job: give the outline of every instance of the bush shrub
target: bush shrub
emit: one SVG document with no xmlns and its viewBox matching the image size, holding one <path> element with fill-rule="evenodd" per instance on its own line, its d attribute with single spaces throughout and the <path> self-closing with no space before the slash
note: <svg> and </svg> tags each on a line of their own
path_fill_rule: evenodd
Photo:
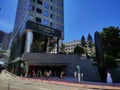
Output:
<svg viewBox="0 0 120 90">
<path fill-rule="evenodd" d="M 106 55 L 104 59 L 105 61 L 105 65 L 106 69 L 109 69 L 117 67 L 117 63 L 114 57 Z"/>
</svg>

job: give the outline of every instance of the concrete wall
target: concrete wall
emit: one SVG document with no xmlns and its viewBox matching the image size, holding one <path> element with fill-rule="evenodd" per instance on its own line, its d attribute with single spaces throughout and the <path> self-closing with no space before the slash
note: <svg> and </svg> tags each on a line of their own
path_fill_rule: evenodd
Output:
<svg viewBox="0 0 120 90">
<path fill-rule="evenodd" d="M 70 63 L 66 68 L 66 75 L 70 77 L 74 77 L 74 71 L 77 70 L 77 65 L 80 65 L 80 72 L 83 73 L 83 77 L 84 81 L 97 81 L 95 82 L 100 81 L 101 81 L 98 71 L 97 66 L 93 66 L 92 63 L 93 65 L 93 60 L 92 59 L 88 59 L 85 57 L 80 57 L 76 55 L 72 55 L 72 58 L 69 58 Z"/>
</svg>

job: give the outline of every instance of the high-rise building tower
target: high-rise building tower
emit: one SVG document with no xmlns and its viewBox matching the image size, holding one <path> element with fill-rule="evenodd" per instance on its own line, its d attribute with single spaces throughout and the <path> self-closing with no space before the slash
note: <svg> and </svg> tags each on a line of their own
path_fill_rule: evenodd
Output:
<svg viewBox="0 0 120 90">
<path fill-rule="evenodd" d="M 49 53 L 52 47 L 55 47 L 53 46 L 57 45 L 57 52 L 60 52 L 60 49 L 61 43 L 64 38 L 64 15 L 63 4 L 63 0 L 18 0 L 18 5 L 17 9 L 15 22 L 14 29 L 11 39 L 11 52 L 10 59 L 14 59 L 17 57 L 22 57 L 20 56 L 24 53 L 36 52 L 45 53 Z"/>
<path fill-rule="evenodd" d="M 11 33 L 7 33 L 3 31 L 0 30 L 0 50 L 7 50 L 9 45 L 9 44 Z"/>
<path fill-rule="evenodd" d="M 0 30 L 0 50 L 2 50 L 2 47 L 4 35 L 5 33 L 4 32 Z"/>
</svg>

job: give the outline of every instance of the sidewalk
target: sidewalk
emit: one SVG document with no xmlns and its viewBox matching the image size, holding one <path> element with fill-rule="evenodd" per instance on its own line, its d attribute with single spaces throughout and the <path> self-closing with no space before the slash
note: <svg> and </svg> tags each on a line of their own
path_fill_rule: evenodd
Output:
<svg viewBox="0 0 120 90">
<path fill-rule="evenodd" d="M 48 80 L 45 78 L 42 79 L 42 80 L 39 78 L 33 79 L 35 78 L 23 78 L 23 80 L 31 81 L 35 83 L 42 83 L 40 82 L 44 83 L 55 84 L 64 85 L 78 87 L 88 88 L 95 89 L 110 89 L 115 90 L 116 89 L 120 90 L 120 83 L 114 83 L 110 84 L 99 82 L 92 82 L 84 81 L 79 83 L 77 79 L 76 80 L 73 78 L 65 77 L 67 78 L 61 79 L 57 77 L 52 77 L 52 78 Z"/>
<path fill-rule="evenodd" d="M 42 80 L 39 78 L 33 79 L 35 78 L 22 78 L 11 73 L 7 71 L 3 71 L 1 75 L 0 76 L 5 79 L 10 79 L 15 80 L 13 79 L 17 80 L 21 80 L 22 82 L 26 82 L 27 84 L 27 82 L 36 84 L 41 83 L 46 83 L 60 85 L 65 85 L 69 87 L 70 86 L 74 87 L 78 87 L 92 89 L 109 89 L 116 90 L 114 89 L 120 90 L 120 83 L 114 83 L 110 84 L 99 82 L 92 82 L 84 81 L 80 83 L 79 83 L 77 79 L 76 80 L 73 78 L 67 77 L 63 79 L 61 79 L 57 77 L 52 77 L 52 78 L 48 80 L 44 77 L 45 78 L 41 78 L 44 80 Z"/>
</svg>

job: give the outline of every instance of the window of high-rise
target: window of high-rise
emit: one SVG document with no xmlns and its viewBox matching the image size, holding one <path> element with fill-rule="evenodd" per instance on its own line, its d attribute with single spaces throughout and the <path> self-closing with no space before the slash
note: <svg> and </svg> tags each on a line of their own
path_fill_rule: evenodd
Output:
<svg viewBox="0 0 120 90">
<path fill-rule="evenodd" d="M 38 8 L 36 10 L 38 13 L 42 14 L 42 10 Z"/>
<path fill-rule="evenodd" d="M 45 19 L 43 19 L 42 24 L 43 24 L 47 26 L 49 25 L 49 21 Z"/>
<path fill-rule="evenodd" d="M 44 16 L 48 17 L 49 16 L 49 12 L 45 10 L 44 9 L 43 15 L 44 13 Z"/>
<path fill-rule="evenodd" d="M 39 23 L 41 23 L 41 19 L 37 17 L 36 16 L 36 21 Z"/>
<path fill-rule="evenodd" d="M 42 5 L 42 1 L 41 0 L 37 0 L 37 3 L 41 5 Z"/>
<path fill-rule="evenodd" d="M 44 3 L 44 7 L 48 9 L 49 9 L 49 4 L 45 2 Z"/>
</svg>

